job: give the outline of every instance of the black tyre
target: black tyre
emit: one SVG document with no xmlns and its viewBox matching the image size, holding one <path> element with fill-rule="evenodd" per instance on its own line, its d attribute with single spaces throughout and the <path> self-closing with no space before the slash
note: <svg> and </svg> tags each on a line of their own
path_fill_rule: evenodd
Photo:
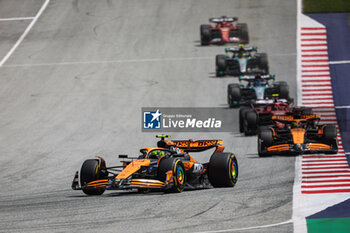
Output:
<svg viewBox="0 0 350 233">
<path fill-rule="evenodd" d="M 238 108 L 240 104 L 241 95 L 241 91 L 239 85 L 237 84 L 229 84 L 228 87 L 228 103 L 230 108 Z"/>
<path fill-rule="evenodd" d="M 326 143 L 331 145 L 331 150 L 325 152 L 325 154 L 337 154 L 338 152 L 337 135 L 337 130 L 335 126 L 336 125 L 326 125 L 323 130 L 323 137 L 326 142 Z"/>
<path fill-rule="evenodd" d="M 258 129 L 259 134 L 260 132 L 265 130 L 269 130 L 269 126 L 268 126 L 262 125 L 264 126 L 259 126 Z"/>
<path fill-rule="evenodd" d="M 305 107 L 302 107 L 301 110 L 301 115 L 310 115 L 314 114 L 313 110 L 309 108 Z"/>
<path fill-rule="evenodd" d="M 238 163 L 236 158 L 234 154 L 230 153 L 214 153 L 211 157 L 208 166 L 208 178 L 213 187 L 232 187 L 236 184 L 238 176 Z"/>
<path fill-rule="evenodd" d="M 287 83 L 283 81 L 281 81 L 277 83 L 278 92 L 279 96 L 279 98 L 284 99 L 290 99 L 289 94 L 289 87 Z"/>
<path fill-rule="evenodd" d="M 100 166 L 99 165 L 99 160 L 95 159 L 89 159 L 84 162 L 81 168 L 80 175 L 80 181 L 82 186 L 83 186 L 93 181 L 107 178 L 104 159 L 103 161 L 102 159 Z M 82 190 L 85 194 L 90 195 L 100 195 L 104 193 L 105 189 L 106 188 L 82 188 Z"/>
<path fill-rule="evenodd" d="M 217 77 L 221 77 L 225 75 L 226 67 L 226 56 L 224 55 L 216 55 L 216 75 Z"/>
<path fill-rule="evenodd" d="M 273 135 L 271 130 L 270 129 L 262 128 L 261 129 L 260 133 L 259 131 L 258 140 L 258 151 L 259 157 L 265 157 L 269 155 L 271 155 L 266 151 L 266 147 L 272 145 L 273 141 Z"/>
<path fill-rule="evenodd" d="M 241 23 L 236 25 L 240 27 L 239 32 L 239 37 L 241 41 L 242 44 L 249 44 L 249 40 L 248 27 L 246 23 Z"/>
<path fill-rule="evenodd" d="M 277 84 L 279 86 L 287 85 L 288 87 L 288 83 L 285 81 L 278 81 Z"/>
<path fill-rule="evenodd" d="M 211 40 L 211 32 L 210 25 L 201 25 L 200 28 L 201 44 L 202 45 L 209 45 L 209 43 Z"/>
<path fill-rule="evenodd" d="M 163 158 L 165 159 L 161 159 L 159 163 L 157 175 L 159 180 L 164 182 L 165 180 L 166 182 L 166 174 L 169 170 L 173 172 L 173 187 L 170 189 L 164 191 L 175 192 L 182 192 L 185 186 L 186 179 L 186 175 L 184 166 L 180 159 L 176 158 Z"/>
<path fill-rule="evenodd" d="M 264 74 L 268 74 L 269 73 L 268 58 L 267 54 L 265 53 L 261 53 L 259 57 L 258 65 L 260 70 L 262 70 Z"/>
<path fill-rule="evenodd" d="M 325 140 L 336 140 L 337 134 L 337 130 L 335 126 L 335 125 L 328 124 L 330 125 L 326 125 L 323 130 L 323 136 Z"/>
<path fill-rule="evenodd" d="M 247 136 L 251 135 L 255 135 L 257 130 L 257 123 L 258 125 L 257 118 L 257 113 L 252 110 L 245 112 L 245 116 L 246 126 L 247 126 L 245 130 L 245 135 Z"/>
<path fill-rule="evenodd" d="M 239 127 L 240 133 L 243 133 L 244 131 L 244 123 L 245 113 L 251 109 L 247 107 L 244 107 L 240 109 L 239 112 Z"/>
<path fill-rule="evenodd" d="M 273 134 L 271 130 L 269 129 L 262 129 L 262 130 L 259 135 L 262 141 L 262 142 L 265 146 L 269 146 L 272 145 L 273 141 Z"/>
</svg>

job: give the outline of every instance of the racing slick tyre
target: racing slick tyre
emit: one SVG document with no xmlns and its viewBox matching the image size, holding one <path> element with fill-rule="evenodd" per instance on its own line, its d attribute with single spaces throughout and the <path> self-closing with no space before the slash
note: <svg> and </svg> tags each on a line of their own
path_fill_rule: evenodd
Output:
<svg viewBox="0 0 350 233">
<path fill-rule="evenodd" d="M 258 140 L 258 153 L 259 157 L 265 157 L 271 154 L 264 149 L 268 146 L 272 145 L 273 141 L 273 135 L 271 130 L 270 129 L 262 128 L 261 129 L 260 133 L 259 131 Z"/>
<path fill-rule="evenodd" d="M 216 75 L 217 77 L 221 77 L 225 75 L 226 67 L 226 56 L 224 55 L 216 55 Z"/>
<path fill-rule="evenodd" d="M 309 115 L 314 114 L 313 110 L 309 108 L 305 107 L 302 107 L 301 110 L 301 115 Z"/>
<path fill-rule="evenodd" d="M 241 93 L 240 86 L 237 84 L 229 84 L 228 87 L 228 103 L 230 108 L 238 108 L 240 105 Z"/>
<path fill-rule="evenodd" d="M 95 159 L 89 159 L 84 162 L 81 168 L 80 175 L 80 182 L 82 186 L 83 186 L 90 182 L 93 181 L 101 179 L 107 178 L 106 169 L 104 160 L 103 159 L 99 167 L 99 160 Z M 85 194 L 90 195 L 100 195 L 104 193 L 105 189 L 106 188 L 85 188 L 83 187 L 82 190 Z"/>
<path fill-rule="evenodd" d="M 336 125 L 328 124 L 330 125 L 326 125 L 323 130 L 323 137 L 328 145 L 328 142 L 331 146 L 331 149 L 332 150 L 324 152 L 327 154 L 334 154 L 338 153 L 337 136 L 337 130 L 335 126 Z"/>
<path fill-rule="evenodd" d="M 239 37 L 241 41 L 240 43 L 245 44 L 249 44 L 249 40 L 248 27 L 246 23 L 240 23 L 236 25 L 239 26 L 240 30 L 239 28 Z"/>
<path fill-rule="evenodd" d="M 182 192 L 185 186 L 186 178 L 185 168 L 181 160 L 177 158 L 164 158 L 160 160 L 158 168 L 157 176 L 159 181 L 165 182 L 166 180 L 166 174 L 169 170 L 173 172 L 173 186 L 169 189 L 164 190 L 164 191 L 169 192 Z"/>
<path fill-rule="evenodd" d="M 284 99 L 288 99 L 286 100 L 290 99 L 289 94 L 289 87 L 287 83 L 283 81 L 279 81 L 281 82 L 278 82 L 279 96 L 279 98 Z"/>
<path fill-rule="evenodd" d="M 247 107 L 242 107 L 244 108 L 240 108 L 239 113 L 239 129 L 240 133 L 243 133 L 244 131 L 244 123 L 245 113 L 251 109 Z"/>
<path fill-rule="evenodd" d="M 211 32 L 210 25 L 201 25 L 200 28 L 201 43 L 202 47 L 204 45 L 209 45 L 209 43 L 211 40 Z"/>
<path fill-rule="evenodd" d="M 257 128 L 257 113 L 252 110 L 245 112 L 245 116 L 246 126 L 247 126 L 244 130 L 245 136 L 254 135 L 256 134 Z"/>
<path fill-rule="evenodd" d="M 208 178 L 210 182 L 213 187 L 232 187 L 236 184 L 238 176 L 238 163 L 236 158 L 234 154 L 230 153 L 214 153 L 211 157 L 208 166 Z"/>
<path fill-rule="evenodd" d="M 264 74 L 268 74 L 269 73 L 268 58 L 266 53 L 261 53 L 259 57 L 258 64 L 259 68 Z"/>
<path fill-rule="evenodd" d="M 335 126 L 336 125 L 329 124 L 325 126 L 323 130 L 323 135 L 326 140 L 335 140 L 337 136 L 337 130 Z"/>
</svg>

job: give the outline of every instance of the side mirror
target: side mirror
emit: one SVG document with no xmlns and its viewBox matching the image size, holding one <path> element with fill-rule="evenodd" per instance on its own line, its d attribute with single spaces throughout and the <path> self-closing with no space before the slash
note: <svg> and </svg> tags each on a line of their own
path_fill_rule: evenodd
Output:
<svg viewBox="0 0 350 233">
<path fill-rule="evenodd" d="M 117 157 L 122 158 L 128 158 L 128 155 L 120 155 Z"/>
</svg>

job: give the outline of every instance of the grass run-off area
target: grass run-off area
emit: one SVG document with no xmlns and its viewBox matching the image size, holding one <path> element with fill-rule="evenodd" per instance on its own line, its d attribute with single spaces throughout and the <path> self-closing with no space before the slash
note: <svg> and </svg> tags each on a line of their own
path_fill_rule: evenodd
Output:
<svg viewBox="0 0 350 233">
<path fill-rule="evenodd" d="M 349 12 L 350 14 L 350 0 L 302 0 L 303 2 L 303 13 L 317 13 L 336 12 Z"/>
</svg>

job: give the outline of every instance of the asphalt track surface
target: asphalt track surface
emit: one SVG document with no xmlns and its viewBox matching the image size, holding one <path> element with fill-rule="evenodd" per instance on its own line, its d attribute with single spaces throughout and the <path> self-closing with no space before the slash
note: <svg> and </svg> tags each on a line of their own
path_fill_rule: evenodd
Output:
<svg viewBox="0 0 350 233">
<path fill-rule="evenodd" d="M 0 232 L 96 232 L 102 230 L 106 232 L 197 232 L 243 228 L 273 224 L 289 220 L 292 216 L 292 191 L 294 176 L 294 157 L 257 158 L 256 137 L 242 137 L 237 131 L 230 133 L 173 133 L 172 138 L 195 139 L 222 138 L 227 150 L 237 154 L 240 168 L 239 180 L 235 188 L 212 189 L 187 191 L 177 194 L 165 194 L 158 192 L 143 194 L 126 191 L 109 191 L 98 197 L 87 197 L 79 191 L 72 191 L 70 187 L 74 172 L 79 169 L 83 161 L 98 154 L 106 159 L 107 165 L 118 164 L 117 154 L 137 155 L 139 148 L 156 144 L 154 134 L 140 132 L 140 112 L 142 106 L 181 107 L 226 107 L 226 89 L 228 83 L 238 81 L 232 78 L 214 78 L 214 56 L 223 52 L 224 46 L 199 47 L 199 24 L 207 22 L 208 18 L 221 15 L 238 16 L 241 22 L 248 23 L 251 43 L 269 54 L 271 72 L 276 74 L 277 79 L 289 82 L 293 98 L 296 92 L 296 1 L 284 0 L 236 0 L 192 0 L 172 1 L 160 0 L 130 1 L 62 0 L 52 0 L 28 35 L 0 70 Z M 44 2 L 40 0 L 26 0 L 22 1 L 2 0 L 0 4 L 0 18 L 34 16 Z M 0 59 L 4 56 L 31 21 L 0 22 Z M 273 227 L 239 232 L 293 232 L 292 223 Z M 209 161 L 208 153 L 204 155 L 193 155 L 201 162 Z M 238 115 L 238 110 L 228 109 L 236 119 Z"/>
</svg>

